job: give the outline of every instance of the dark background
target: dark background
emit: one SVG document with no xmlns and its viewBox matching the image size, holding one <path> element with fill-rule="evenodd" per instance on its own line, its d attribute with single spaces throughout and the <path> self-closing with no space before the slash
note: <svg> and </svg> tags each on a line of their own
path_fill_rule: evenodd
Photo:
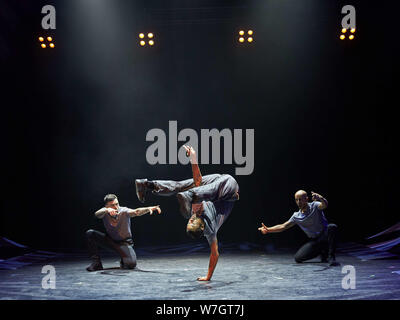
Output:
<svg viewBox="0 0 400 320">
<path fill-rule="evenodd" d="M 325 216 L 340 227 L 342 241 L 358 241 L 398 222 L 396 177 L 398 173 L 396 108 L 399 104 L 394 82 L 398 74 L 398 39 L 397 10 L 389 0 L 377 3 L 310 0 L 292 1 L 171 1 L 83 0 L 47 1 L 1 1 L 0 28 L 2 138 L 2 186 L 0 235 L 32 247 L 49 248 L 84 248 L 84 231 L 92 227 L 103 227 L 91 216 L 101 205 L 105 193 L 117 193 L 121 204 L 132 208 L 142 206 L 136 198 L 133 182 L 135 178 L 185 179 L 191 176 L 191 167 L 180 165 L 148 165 L 144 154 L 151 143 L 145 141 L 146 132 L 154 127 L 168 130 L 168 120 L 178 120 L 178 129 L 193 128 L 199 133 L 202 128 L 255 129 L 255 168 L 252 175 L 235 177 L 240 184 L 241 198 L 219 233 L 220 242 L 247 241 L 280 246 L 297 246 L 306 237 L 297 227 L 279 235 L 261 236 L 257 231 L 260 222 L 270 225 L 286 221 L 296 208 L 293 196 L 297 189 L 319 192 L 330 201 Z M 163 210 L 162 216 L 145 216 L 131 220 L 136 246 L 168 244 L 190 241 L 184 233 L 185 220 L 181 218 L 175 198 L 158 198 L 149 196 L 146 205 L 160 204 Z M 357 33 L 354 41 L 340 41 L 341 9 L 344 4 L 353 4 L 357 11 Z M 41 7 L 47 4 L 55 5 L 57 12 L 57 30 L 41 30 Z M 255 30 L 253 46 L 239 47 L 233 37 L 240 28 Z M 139 48 L 137 34 L 149 31 L 156 35 L 156 47 L 149 49 Z M 234 174 L 235 165 L 201 165 L 203 175 L 216 172 Z M 42 50 L 37 39 L 41 35 L 54 37 L 56 48 Z"/>
</svg>

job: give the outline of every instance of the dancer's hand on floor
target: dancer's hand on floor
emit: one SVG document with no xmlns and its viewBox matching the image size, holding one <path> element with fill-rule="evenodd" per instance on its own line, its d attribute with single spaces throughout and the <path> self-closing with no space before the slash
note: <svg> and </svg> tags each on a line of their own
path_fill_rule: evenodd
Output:
<svg viewBox="0 0 400 320">
<path fill-rule="evenodd" d="M 209 281 L 210 279 L 206 277 L 201 277 L 197 278 L 197 281 Z"/>
<path fill-rule="evenodd" d="M 262 225 L 259 229 L 258 227 L 259 232 L 260 230 L 262 234 L 266 234 L 270 231 L 269 230 L 263 223 L 260 224 Z"/>
<path fill-rule="evenodd" d="M 159 205 L 155 206 L 149 208 L 150 210 L 150 215 L 152 215 L 153 211 L 157 211 L 158 214 L 162 214 L 160 213 L 162 212 L 160 207 L 159 206 Z"/>
</svg>

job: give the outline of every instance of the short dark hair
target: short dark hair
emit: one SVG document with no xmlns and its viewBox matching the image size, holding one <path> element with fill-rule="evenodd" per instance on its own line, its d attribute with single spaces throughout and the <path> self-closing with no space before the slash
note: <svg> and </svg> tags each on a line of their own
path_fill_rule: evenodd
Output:
<svg viewBox="0 0 400 320">
<path fill-rule="evenodd" d="M 199 239 L 204 233 L 204 222 L 202 218 L 198 217 L 196 217 L 194 221 L 197 225 L 196 227 L 186 231 L 188 236 L 192 238 L 193 239 Z"/>
<path fill-rule="evenodd" d="M 193 239 L 198 239 L 203 235 L 204 231 L 199 228 L 200 229 L 194 230 L 187 230 L 187 235 Z"/>
<path fill-rule="evenodd" d="M 107 194 L 104 198 L 104 203 L 107 204 L 107 203 L 116 199 L 117 199 L 117 196 L 114 194 Z"/>
</svg>

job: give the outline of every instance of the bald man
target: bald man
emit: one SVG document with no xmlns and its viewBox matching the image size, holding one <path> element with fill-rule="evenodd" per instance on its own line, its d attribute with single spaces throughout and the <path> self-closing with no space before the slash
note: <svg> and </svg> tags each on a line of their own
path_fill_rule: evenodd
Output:
<svg viewBox="0 0 400 320">
<path fill-rule="evenodd" d="M 270 227 L 266 227 L 263 223 L 258 229 L 263 234 L 282 232 L 297 224 L 305 233 L 310 239 L 295 253 L 295 262 L 300 263 L 321 256 L 321 262 L 329 262 L 329 266 L 336 266 L 340 264 L 336 262 L 335 255 L 337 226 L 334 224 L 329 224 L 324 214 L 323 210 L 327 208 L 329 202 L 323 197 L 317 193 L 311 192 L 313 202 L 309 203 L 307 194 L 305 190 L 300 190 L 295 193 L 295 201 L 300 211 L 294 212 L 290 219 L 284 223 Z"/>
</svg>

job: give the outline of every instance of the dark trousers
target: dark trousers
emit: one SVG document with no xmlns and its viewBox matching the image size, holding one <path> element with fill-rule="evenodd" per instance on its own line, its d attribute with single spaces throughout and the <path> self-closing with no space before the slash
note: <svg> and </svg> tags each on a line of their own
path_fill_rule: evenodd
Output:
<svg viewBox="0 0 400 320">
<path fill-rule="evenodd" d="M 133 243 L 132 239 L 127 239 L 123 241 L 115 241 L 108 236 L 108 235 L 98 231 L 90 229 L 86 233 L 87 242 L 89 253 L 93 261 L 97 261 L 100 262 L 100 257 L 98 251 L 98 247 L 108 248 L 114 250 L 120 256 L 121 260 L 121 267 L 125 268 L 132 269 L 136 267 L 137 261 L 136 254 L 133 248 Z"/>
<path fill-rule="evenodd" d="M 193 179 L 189 179 L 181 181 L 163 180 L 157 180 L 151 181 L 154 183 L 154 187 L 153 193 L 163 196 L 170 196 L 180 192 L 190 192 L 194 203 L 198 203 L 204 201 L 233 201 L 238 200 L 239 186 L 235 179 L 231 176 L 227 174 L 210 174 L 202 177 L 202 181 L 200 186 L 196 187 Z"/>
<path fill-rule="evenodd" d="M 311 239 L 300 248 L 295 255 L 295 261 L 299 263 L 312 259 L 320 255 L 324 258 L 331 257 L 335 257 L 336 246 L 337 234 L 337 225 L 333 224 L 329 224 L 327 227 L 319 237 Z"/>
</svg>

